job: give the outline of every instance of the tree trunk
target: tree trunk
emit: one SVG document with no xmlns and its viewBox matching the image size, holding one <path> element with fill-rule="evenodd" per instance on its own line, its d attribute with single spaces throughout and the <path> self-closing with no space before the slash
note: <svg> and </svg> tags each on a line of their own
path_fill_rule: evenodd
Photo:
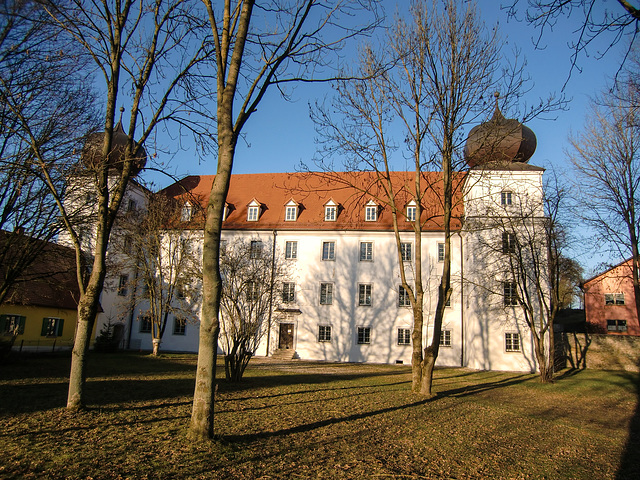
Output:
<svg viewBox="0 0 640 480">
<path fill-rule="evenodd" d="M 161 342 L 161 339 L 157 338 L 154 338 L 152 341 L 152 354 L 153 356 L 157 356 L 158 355 Z"/>
<path fill-rule="evenodd" d="M 423 363 L 422 340 L 424 320 L 423 319 L 422 298 L 417 299 L 414 308 L 414 327 L 412 333 L 412 393 L 421 393 L 424 372 Z"/>
<path fill-rule="evenodd" d="M 219 261 L 222 212 L 228 191 L 234 155 L 235 141 L 231 127 L 224 127 L 219 124 L 218 131 L 219 144 L 218 157 L 218 170 L 212 186 L 208 203 L 204 232 L 203 253 L 203 303 L 201 316 L 196 381 L 189 437 L 201 441 L 213 437 L 215 382 L 218 340 L 220 328 L 219 316 L 222 285 Z M 219 116 L 219 122 L 225 119 Z"/>
<path fill-rule="evenodd" d="M 89 349 L 92 331 L 97 313 L 97 307 L 104 280 L 104 269 L 101 273 L 96 271 L 90 280 L 84 295 L 82 295 L 78 304 L 78 316 L 71 363 L 67 404 L 67 408 L 72 409 L 80 409 L 84 407 L 84 388 L 86 377 L 86 356 Z"/>
<path fill-rule="evenodd" d="M 425 348 L 423 364 L 422 370 L 423 374 L 421 385 L 420 394 L 430 398 L 434 396 L 432 392 L 433 374 L 437 357 L 437 351 L 435 354 L 432 346 L 428 346 L 430 347 Z"/>
</svg>

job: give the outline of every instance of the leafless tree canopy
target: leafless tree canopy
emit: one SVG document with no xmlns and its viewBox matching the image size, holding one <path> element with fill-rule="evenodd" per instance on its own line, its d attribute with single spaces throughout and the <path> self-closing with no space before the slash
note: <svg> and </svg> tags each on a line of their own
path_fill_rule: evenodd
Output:
<svg viewBox="0 0 640 480">
<path fill-rule="evenodd" d="M 594 246 L 614 252 L 618 257 L 633 258 L 633 282 L 636 295 L 636 306 L 640 313 L 640 290 L 638 282 L 639 245 L 640 233 L 640 110 L 640 92 L 636 87 L 635 76 L 630 76 L 628 80 L 621 82 L 615 92 L 606 92 L 595 99 L 583 130 L 570 138 L 571 148 L 569 153 L 577 175 L 579 214 L 596 233 Z"/>
<path fill-rule="evenodd" d="M 539 30 L 534 40 L 535 46 L 543 47 L 544 34 L 557 27 L 563 28 L 562 19 L 567 16 L 577 20 L 572 42 L 569 46 L 572 50 L 570 73 L 575 68 L 580 69 L 579 61 L 581 57 L 590 54 L 600 58 L 606 54 L 609 50 L 621 42 L 626 44 L 626 53 L 622 65 L 630 53 L 638 33 L 638 27 L 640 19 L 640 7 L 636 1 L 630 0 L 616 0 L 607 3 L 600 0 L 514 0 L 506 8 L 510 16 L 517 18 L 524 16 L 525 20 Z M 606 43 L 603 50 L 594 52 L 594 44 L 601 39 Z"/>
<path fill-rule="evenodd" d="M 60 28 L 51 22 L 41 4 L 34 1 L 19 2 L 3 2 L 0 6 L 0 228 L 14 233 L 5 236 L 0 249 L 0 262 L 3 267 L 0 282 L 0 303 L 14 280 L 35 259 L 42 249 L 61 229 L 55 198 L 42 175 L 41 166 L 46 164 L 53 184 L 62 198 L 66 193 L 69 167 L 87 134 L 97 125 L 93 104 L 94 96 L 83 70 L 87 63 L 72 45 L 62 37 Z M 75 212 L 70 212 L 71 221 L 75 221 Z"/>
</svg>

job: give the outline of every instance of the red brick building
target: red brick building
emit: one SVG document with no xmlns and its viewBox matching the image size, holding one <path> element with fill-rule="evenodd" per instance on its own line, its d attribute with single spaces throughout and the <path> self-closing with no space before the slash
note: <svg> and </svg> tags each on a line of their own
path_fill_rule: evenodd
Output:
<svg viewBox="0 0 640 480">
<path fill-rule="evenodd" d="M 586 281 L 583 286 L 586 320 L 587 324 L 593 331 L 611 334 L 640 336 L 640 327 L 636 310 L 632 279 L 632 263 L 629 259 Z"/>
</svg>

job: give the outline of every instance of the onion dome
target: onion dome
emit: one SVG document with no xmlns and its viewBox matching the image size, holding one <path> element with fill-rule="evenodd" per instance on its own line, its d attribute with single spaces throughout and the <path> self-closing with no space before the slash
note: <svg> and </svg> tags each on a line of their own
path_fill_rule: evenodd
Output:
<svg viewBox="0 0 640 480">
<path fill-rule="evenodd" d="M 125 133 L 120 120 L 114 128 L 113 133 L 111 151 L 106 160 L 110 169 L 115 169 L 119 171 L 123 170 L 126 149 L 129 141 L 129 136 Z M 102 151 L 104 139 L 104 131 L 90 134 L 83 148 L 81 159 L 85 166 L 89 168 L 94 168 L 100 165 L 102 161 Z M 136 176 L 144 168 L 147 159 L 146 150 L 140 145 L 134 157 L 132 167 L 132 176 Z"/>
<path fill-rule="evenodd" d="M 469 133 L 464 150 L 464 156 L 467 163 L 470 167 L 492 163 L 507 164 L 517 162 L 527 163 L 535 151 L 537 144 L 536 136 L 532 130 L 515 119 L 506 119 L 502 114 L 498 106 L 498 100 L 499 94 L 495 93 L 496 107 L 492 118 L 488 121 L 474 127 Z"/>
</svg>

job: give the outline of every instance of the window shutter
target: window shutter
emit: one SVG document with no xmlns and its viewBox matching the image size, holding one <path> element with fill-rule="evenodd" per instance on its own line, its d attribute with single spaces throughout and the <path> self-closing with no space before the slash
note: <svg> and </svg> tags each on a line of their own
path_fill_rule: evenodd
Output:
<svg viewBox="0 0 640 480">
<path fill-rule="evenodd" d="M 24 334 L 26 319 L 26 317 L 25 316 L 21 316 L 19 317 L 19 321 L 18 334 L 20 335 Z"/>
<path fill-rule="evenodd" d="M 58 319 L 57 322 L 57 327 L 56 336 L 58 337 L 62 336 L 63 329 L 64 319 Z"/>
<path fill-rule="evenodd" d="M 47 336 L 49 322 L 49 318 L 44 318 L 42 323 L 41 336 Z"/>
<path fill-rule="evenodd" d="M 0 315 L 0 335 L 4 334 L 6 331 L 6 326 L 7 316 L 5 315 Z"/>
</svg>

